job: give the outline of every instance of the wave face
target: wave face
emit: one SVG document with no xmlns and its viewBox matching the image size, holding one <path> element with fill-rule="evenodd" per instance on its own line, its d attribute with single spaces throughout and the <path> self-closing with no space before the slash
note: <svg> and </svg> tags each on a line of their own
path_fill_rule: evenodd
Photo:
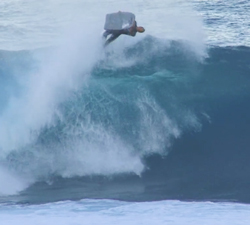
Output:
<svg viewBox="0 0 250 225">
<path fill-rule="evenodd" d="M 137 44 L 119 51 L 107 50 L 99 60 L 84 75 L 77 70 L 73 86 L 60 80 L 60 76 L 44 79 L 36 77 L 40 92 L 30 92 L 38 87 L 29 86 L 30 75 L 38 70 L 38 55 L 48 54 L 45 50 L 14 52 L 1 52 L 1 63 L 0 120 L 4 126 L 0 129 L 1 135 L 0 181 L 4 183 L 0 190 L 2 201 L 10 200 L 25 202 L 44 202 L 70 199 L 93 198 L 107 198 L 140 201 L 166 199 L 223 199 L 249 202 L 248 192 L 249 184 L 249 129 L 250 109 L 249 105 L 250 91 L 249 69 L 250 49 L 246 47 L 211 47 L 206 58 L 197 57 L 188 43 L 162 40 L 148 36 Z M 38 98 L 30 98 L 29 94 L 39 94 Z M 60 85 L 55 84 L 57 78 Z M 52 192 L 57 187 L 57 193 Z"/>
</svg>

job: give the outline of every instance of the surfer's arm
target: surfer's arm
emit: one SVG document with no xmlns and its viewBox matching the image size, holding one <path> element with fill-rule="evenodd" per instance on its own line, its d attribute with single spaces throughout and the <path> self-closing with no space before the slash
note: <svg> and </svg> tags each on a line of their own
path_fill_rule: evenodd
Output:
<svg viewBox="0 0 250 225">
<path fill-rule="evenodd" d="M 137 23 L 138 22 L 134 21 L 132 26 L 129 30 L 129 35 L 131 36 L 135 36 L 137 32 Z"/>
</svg>

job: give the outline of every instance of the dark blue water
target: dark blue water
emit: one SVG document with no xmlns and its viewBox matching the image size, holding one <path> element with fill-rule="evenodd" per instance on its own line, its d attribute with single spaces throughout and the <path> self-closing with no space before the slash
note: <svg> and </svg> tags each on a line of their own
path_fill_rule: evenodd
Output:
<svg viewBox="0 0 250 225">
<path fill-rule="evenodd" d="M 250 95 L 250 49 L 244 46 L 232 47 L 208 47 L 208 58 L 200 59 L 186 47 L 186 43 L 172 41 L 167 45 L 156 39 L 149 36 L 135 46 L 125 49 L 123 54 L 126 59 L 137 58 L 137 63 L 128 67 L 117 67 L 107 66 L 115 53 L 109 52 L 104 59 L 96 63 L 92 70 L 89 83 L 73 93 L 68 100 L 57 106 L 62 117 L 56 117 L 53 125 L 44 126 L 38 133 L 36 140 L 29 145 L 18 149 L 14 149 L 1 161 L 10 169 L 34 178 L 35 182 L 28 188 L 17 195 L 9 197 L 2 197 L 2 201 L 39 203 L 62 200 L 89 198 L 106 198 L 133 201 L 144 201 L 168 199 L 230 201 L 250 202 L 249 192 L 250 182 L 249 146 L 250 120 L 250 109 L 249 105 Z M 21 90 L 16 82 L 16 71 L 23 71 L 19 76 L 24 76 L 27 71 L 37 71 L 37 65 L 32 52 L 1 52 L 0 66 L 1 108 L 4 109 L 8 93 L 18 95 Z M 124 159 L 126 169 L 107 165 L 123 164 L 123 155 L 128 153 L 133 158 L 139 159 L 145 169 L 141 170 L 129 165 L 129 160 Z M 80 143 L 83 152 L 75 151 L 75 143 Z M 87 154 L 85 161 L 75 160 Z M 88 152 L 93 150 L 95 154 L 90 157 Z M 113 148 L 119 149 L 113 152 L 108 151 Z M 105 161 L 104 166 L 97 167 Z M 121 158 L 118 157 L 121 147 Z M 113 154 L 115 163 L 111 159 Z"/>
</svg>

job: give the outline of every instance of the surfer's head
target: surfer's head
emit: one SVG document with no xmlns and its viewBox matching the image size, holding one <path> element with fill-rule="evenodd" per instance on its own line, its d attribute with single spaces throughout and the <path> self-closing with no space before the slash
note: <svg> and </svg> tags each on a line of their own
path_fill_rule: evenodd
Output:
<svg viewBox="0 0 250 225">
<path fill-rule="evenodd" d="M 146 30 L 142 27 L 137 27 L 136 30 L 137 28 L 137 32 L 142 33 Z"/>
</svg>

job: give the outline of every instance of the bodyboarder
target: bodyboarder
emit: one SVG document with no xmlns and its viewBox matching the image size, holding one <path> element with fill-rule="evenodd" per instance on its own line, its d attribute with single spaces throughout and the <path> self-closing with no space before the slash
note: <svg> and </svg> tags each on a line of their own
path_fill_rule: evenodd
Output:
<svg viewBox="0 0 250 225">
<path fill-rule="evenodd" d="M 104 39 L 105 37 L 105 41 L 104 46 L 106 46 L 116 39 L 122 34 L 123 34 L 131 36 L 135 36 L 137 32 L 142 33 L 146 30 L 143 27 L 137 26 L 137 22 L 135 20 L 135 15 L 132 13 L 119 11 L 119 12 L 106 15 L 106 19 L 105 26 L 104 25 L 105 32 L 103 34 Z M 107 36 L 111 35 L 110 36 L 110 37 Z"/>
</svg>

